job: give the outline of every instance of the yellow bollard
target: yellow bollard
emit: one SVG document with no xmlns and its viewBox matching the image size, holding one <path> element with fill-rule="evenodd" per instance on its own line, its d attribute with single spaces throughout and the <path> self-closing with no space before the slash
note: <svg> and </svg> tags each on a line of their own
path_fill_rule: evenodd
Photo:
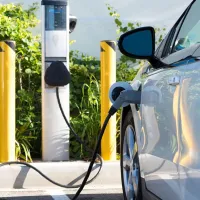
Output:
<svg viewBox="0 0 200 200">
<path fill-rule="evenodd" d="M 13 161 L 15 160 L 15 43 L 12 41 L 4 41 L 0 42 L 0 162 L 4 162 Z"/>
<path fill-rule="evenodd" d="M 102 126 L 105 119 L 112 104 L 111 103 L 109 99 L 109 90 L 112 85 L 112 84 L 116 82 L 116 42 L 112 41 L 101 41 L 101 93 L 101 126 Z M 116 115 L 114 115 L 110 120 L 105 131 L 101 144 L 101 153 L 104 160 L 116 160 Z"/>
</svg>

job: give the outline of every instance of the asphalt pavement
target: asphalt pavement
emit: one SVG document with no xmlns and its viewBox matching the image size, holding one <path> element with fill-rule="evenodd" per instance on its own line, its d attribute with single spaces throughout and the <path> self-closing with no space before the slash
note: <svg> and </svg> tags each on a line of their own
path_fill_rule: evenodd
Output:
<svg viewBox="0 0 200 200">
<path fill-rule="evenodd" d="M 121 188 L 116 189 L 110 188 L 94 188 L 92 189 L 87 189 L 83 190 L 83 191 L 78 199 L 79 200 L 123 200 L 122 192 Z M 75 193 L 75 191 L 68 191 L 67 193 L 69 198 L 72 199 L 72 198 Z"/>
</svg>

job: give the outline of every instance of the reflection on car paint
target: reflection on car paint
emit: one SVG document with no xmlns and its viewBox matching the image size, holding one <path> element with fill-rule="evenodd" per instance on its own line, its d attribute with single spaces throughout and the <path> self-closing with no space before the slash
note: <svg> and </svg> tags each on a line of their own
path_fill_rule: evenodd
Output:
<svg viewBox="0 0 200 200">
<path fill-rule="evenodd" d="M 145 135 L 145 142 L 141 157 L 142 164 L 142 168 L 145 177 L 147 188 L 162 199 L 169 199 L 169 195 L 168 191 L 173 190 L 175 192 L 170 194 L 170 199 L 180 199 L 178 194 L 180 191 L 178 169 L 178 160 L 179 154 L 177 126 L 178 126 L 177 121 L 179 120 L 178 111 L 179 95 L 181 84 L 178 87 L 170 85 L 168 81 L 172 77 L 176 75 L 181 77 L 183 72 L 184 66 L 180 66 L 169 70 L 164 70 L 159 73 L 149 76 L 143 86 L 142 103 L 141 109 L 142 117 L 142 128 Z M 144 95 L 146 91 L 154 91 L 158 95 L 156 104 L 147 104 L 149 97 Z M 149 162 L 149 165 L 145 164 Z M 159 185 L 159 191 L 157 186 Z"/>
<path fill-rule="evenodd" d="M 179 112 L 177 108 L 179 107 L 179 99 L 180 89 L 180 85 L 177 85 L 175 89 L 174 95 L 173 98 L 173 113 L 175 121 L 176 131 L 177 138 L 181 138 L 180 137 L 179 134 L 180 136 L 179 120 Z M 178 140 L 177 141 L 177 147 L 176 151 L 174 155 L 173 161 L 174 163 L 178 164 L 179 159 L 180 155 L 180 148 Z"/>
<path fill-rule="evenodd" d="M 181 133 L 179 143 L 180 141 L 180 151 L 179 166 L 180 182 L 182 199 L 188 199 L 195 200 L 199 199 L 200 195 L 199 185 L 200 183 L 200 112 L 199 108 L 200 102 L 200 62 L 188 62 L 188 65 L 185 66 L 184 79 L 182 85 L 180 96 L 180 121 Z"/>
<path fill-rule="evenodd" d="M 154 105 L 148 105 L 147 96 L 143 95 L 146 99 L 142 99 L 143 104 L 140 109 L 142 122 L 141 127 L 141 133 L 143 139 L 141 145 L 142 149 L 140 157 L 141 162 L 146 162 L 141 164 L 141 169 L 144 175 L 148 189 L 163 199 L 189 199 L 194 200 L 199 199 L 200 193 L 199 187 L 200 181 L 200 110 L 198 109 L 200 104 L 200 62 L 191 62 L 187 61 L 188 65 L 180 66 L 168 71 L 164 71 L 156 75 L 150 76 L 143 86 L 143 92 L 155 90 L 163 97 Z M 167 85 L 167 80 L 175 74 L 180 75 L 181 79 L 180 84 L 175 86 Z M 167 194 L 172 189 L 174 193 Z M 157 189 L 157 185 L 159 185 L 159 190 Z"/>
</svg>

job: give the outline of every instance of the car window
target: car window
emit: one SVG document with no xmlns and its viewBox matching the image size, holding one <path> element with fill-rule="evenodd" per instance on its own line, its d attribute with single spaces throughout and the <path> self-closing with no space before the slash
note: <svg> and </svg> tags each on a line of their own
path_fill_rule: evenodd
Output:
<svg viewBox="0 0 200 200">
<path fill-rule="evenodd" d="M 170 48 L 169 46 L 170 50 L 168 54 L 169 55 L 172 51 L 173 53 L 172 49 L 173 51 L 173 46 L 175 42 L 176 38 L 177 35 L 179 31 L 184 19 L 182 19 L 177 26 L 175 30 L 175 33 L 170 46 Z"/>
<path fill-rule="evenodd" d="M 159 58 L 163 55 L 162 54 L 164 48 L 169 35 L 168 33 L 163 40 L 162 40 L 155 53 L 155 55 L 158 59 Z"/>
<path fill-rule="evenodd" d="M 170 31 L 167 35 L 168 36 L 164 39 L 166 39 L 164 43 L 164 47 L 160 49 L 162 50 L 161 51 L 159 50 L 160 51 L 159 54 L 160 55 L 159 58 L 163 58 L 162 59 L 170 55 L 172 51 L 173 47 L 173 43 L 174 44 L 180 29 L 188 13 L 192 6 L 195 1 L 195 0 L 191 2 L 191 3 L 186 9 L 174 25 Z"/>
<path fill-rule="evenodd" d="M 195 44 L 200 43 L 200 17 L 199 13 L 200 7 L 200 1 L 198 0 L 196 1 L 195 1 L 185 19 L 179 32 L 177 36 L 173 39 L 171 47 L 171 53 L 173 53 L 184 49 L 190 47 Z M 179 26 L 180 28 L 180 24 L 181 24 L 180 22 Z M 177 28 L 178 30 L 178 25 Z"/>
</svg>

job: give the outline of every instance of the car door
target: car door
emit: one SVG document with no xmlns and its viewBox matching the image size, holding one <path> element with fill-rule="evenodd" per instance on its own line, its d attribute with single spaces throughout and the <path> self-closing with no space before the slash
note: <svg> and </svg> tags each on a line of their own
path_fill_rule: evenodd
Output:
<svg viewBox="0 0 200 200">
<path fill-rule="evenodd" d="M 142 104 L 141 108 L 142 116 L 142 125 L 144 142 L 142 151 L 140 155 L 141 159 L 141 168 L 146 184 L 147 189 L 162 199 L 176 199 L 176 200 L 180 199 L 180 192 L 178 170 L 178 166 L 179 148 L 178 144 L 179 132 L 179 123 L 178 125 L 179 117 L 178 113 L 179 111 L 179 97 L 181 85 L 181 80 L 184 73 L 184 65 L 181 64 L 172 68 L 168 68 L 165 66 L 158 70 L 153 70 L 148 73 L 142 86 Z M 156 101 L 151 101 L 152 96 L 156 96 Z"/>
<path fill-rule="evenodd" d="M 179 120 L 180 132 L 179 147 L 180 147 L 178 164 L 180 188 L 181 192 L 181 199 L 185 199 L 196 200 L 200 199 L 200 192 L 199 188 L 200 182 L 200 111 L 199 107 L 200 103 L 200 40 L 200 17 L 199 13 L 200 7 L 200 0 L 195 1 L 185 19 L 181 28 L 174 41 L 176 41 L 172 44 L 172 48 L 171 55 L 178 51 L 179 54 L 183 54 L 184 52 L 188 52 L 187 59 L 185 59 L 187 63 L 184 68 L 184 74 L 180 91 L 180 113 Z M 181 48 L 178 49 L 177 47 L 180 43 L 181 40 Z"/>
<path fill-rule="evenodd" d="M 182 199 L 184 200 L 188 199 L 193 200 L 200 200 L 200 188 L 199 190 L 200 182 L 200 111 L 199 107 L 200 103 L 200 62 L 199 58 L 200 54 L 200 46 L 197 53 L 196 51 L 194 56 L 198 55 L 197 58 L 192 58 L 187 62 L 187 66 L 185 68 L 184 78 L 182 82 L 182 87 L 180 91 L 180 139 L 179 143 L 180 149 L 179 162 L 178 160 L 179 166 L 179 175 Z"/>
<path fill-rule="evenodd" d="M 192 46 L 188 48 L 182 49 L 178 46 L 182 51 L 177 50 L 172 52 L 173 47 L 172 44 L 175 43 L 175 39 L 192 5 L 192 3 L 180 18 L 171 31 L 167 38 L 162 51 L 158 51 L 160 55 L 159 59 L 163 62 L 160 66 L 150 66 L 148 72 L 144 76 L 142 83 L 142 103 L 141 107 L 142 123 L 142 128 L 141 137 L 144 142 L 140 157 L 142 175 L 145 180 L 147 189 L 160 198 L 164 200 L 174 199 L 178 200 L 183 198 L 181 193 L 182 189 L 180 185 L 179 170 L 179 163 L 181 155 L 181 134 L 180 111 L 180 95 L 185 73 L 185 68 L 188 62 L 188 56 L 196 50 L 198 46 Z"/>
</svg>

